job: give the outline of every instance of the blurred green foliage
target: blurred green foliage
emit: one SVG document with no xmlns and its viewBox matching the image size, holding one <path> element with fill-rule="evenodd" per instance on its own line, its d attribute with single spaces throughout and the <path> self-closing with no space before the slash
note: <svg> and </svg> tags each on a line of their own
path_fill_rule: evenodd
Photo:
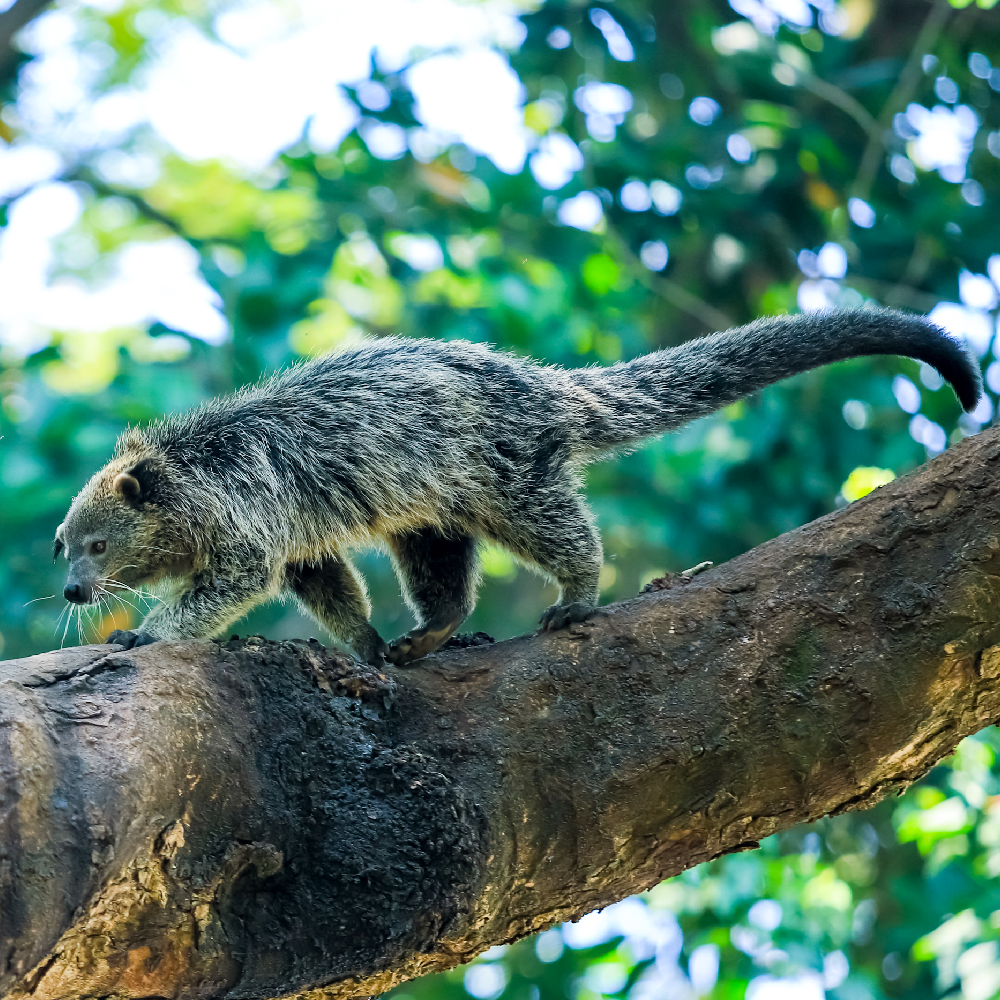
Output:
<svg viewBox="0 0 1000 1000">
<path fill-rule="evenodd" d="M 681 341 L 720 324 L 793 309 L 808 289 L 841 306 L 874 300 L 927 312 L 939 300 L 958 302 L 961 271 L 982 274 L 1000 247 L 1000 70 L 1000 23 L 989 2 L 932 4 L 909 0 L 855 0 L 817 5 L 827 20 L 760 33 L 721 0 L 586 6 L 555 1 L 523 11 L 526 39 L 509 57 L 525 87 L 524 121 L 538 138 L 568 135 L 584 158 L 562 188 L 543 187 L 528 168 L 511 176 L 460 145 L 432 157 L 379 159 L 355 130 L 335 151 L 315 152 L 303 138 L 258 176 L 215 162 L 187 162 L 141 131 L 126 141 L 156 159 L 156 180 L 132 187 L 109 183 L 85 152 L 66 171 L 86 209 L 57 247 L 55 273 L 95 283 L 116 248 L 179 234 L 199 252 L 203 276 L 220 294 L 233 337 L 214 347 L 156 325 L 84 333 L 56 329 L 33 353 L 0 350 L 0 650 L 11 658 L 58 646 L 61 572 L 51 561 L 51 537 L 76 489 L 106 460 L 121 429 L 240 386 L 281 365 L 361 336 L 391 333 L 483 341 L 562 365 L 604 364 Z M 900 801 L 772 838 L 757 853 L 727 857 L 664 884 L 589 932 L 556 932 L 486 955 L 471 967 L 403 986 L 396 997 L 546 997 L 744 997 L 817 996 L 842 998 L 1000 996 L 1000 805 L 994 732 L 963 742 L 958 754 Z M 587 486 L 606 543 L 605 600 L 628 598 L 652 577 L 708 559 L 720 562 L 913 469 L 928 453 L 893 394 L 893 377 L 903 373 L 918 389 L 919 414 L 955 440 L 980 426 L 963 422 L 951 392 L 905 359 L 863 359 L 808 373 L 589 472 Z M 136 19 L 153 11 L 211 32 L 214 8 L 197 0 L 71 6 L 81 48 L 98 40 L 111 50 L 97 89 L 128 82 L 152 57 Z M 964 174 L 945 180 L 895 117 L 911 103 L 940 106 L 941 79 L 952 80 L 979 123 Z M 529 630 L 552 595 L 501 551 L 490 549 L 479 607 L 467 625 L 501 638 Z M 372 587 L 375 626 L 390 636 L 410 625 L 386 558 L 373 552 L 359 562 Z M 632 107 L 610 123 L 588 122 L 579 89 L 597 81 L 627 87 Z M 260 608 L 236 629 L 281 638 L 318 630 L 288 606 Z M 418 124 L 402 75 L 373 73 L 393 96 L 388 108 L 365 116 L 413 130 Z M 587 231 L 558 223 L 562 204 L 582 192 L 596 192 L 604 217 Z M 807 275 L 799 253 L 835 243 L 846 253 L 847 274 Z M 593 11 L 611 12 L 633 48 L 634 60 L 613 59 Z M 667 247 L 667 268 L 653 271 L 641 262 L 651 243 Z M 113 626 L 103 619 L 66 638 L 96 639 Z M 15 102 L 19 83 L 10 79 L 0 97 Z M 123 607 L 114 624 L 135 623 L 135 612 Z M 746 14 L 769 7 L 735 3 Z"/>
</svg>

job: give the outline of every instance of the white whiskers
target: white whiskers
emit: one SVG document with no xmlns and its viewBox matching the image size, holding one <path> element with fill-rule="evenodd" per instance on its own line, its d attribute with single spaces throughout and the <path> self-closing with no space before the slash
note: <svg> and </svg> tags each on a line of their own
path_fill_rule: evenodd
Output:
<svg viewBox="0 0 1000 1000">
<path fill-rule="evenodd" d="M 33 603 L 40 601 L 48 600 L 53 598 L 57 595 L 49 595 L 45 597 L 41 597 L 34 599 L 30 600 L 23 605 L 25 607 Z"/>
</svg>

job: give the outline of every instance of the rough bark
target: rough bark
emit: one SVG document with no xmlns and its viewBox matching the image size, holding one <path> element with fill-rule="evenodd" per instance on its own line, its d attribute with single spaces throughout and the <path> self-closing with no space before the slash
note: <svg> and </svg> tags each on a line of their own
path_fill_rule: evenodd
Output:
<svg viewBox="0 0 1000 1000">
<path fill-rule="evenodd" d="M 378 993 L 407 978 L 465 962 L 484 949 L 577 916 L 794 824 L 870 804 L 921 776 L 964 736 L 1000 719 L 1000 503 L 997 496 L 1000 431 L 989 431 L 954 448 L 915 474 L 700 576 L 613 607 L 608 614 L 565 632 L 446 652 L 409 669 L 380 675 L 314 643 L 163 643 L 133 651 L 88 646 L 5 663 L 0 671 L 0 988 L 14 997 L 354 997 Z"/>
</svg>

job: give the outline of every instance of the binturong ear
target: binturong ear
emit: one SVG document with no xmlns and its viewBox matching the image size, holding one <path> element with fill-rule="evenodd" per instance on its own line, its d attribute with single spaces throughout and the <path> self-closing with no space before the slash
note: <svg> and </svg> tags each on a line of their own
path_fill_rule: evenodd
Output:
<svg viewBox="0 0 1000 1000">
<path fill-rule="evenodd" d="M 140 459 L 129 471 L 118 474 L 113 482 L 113 489 L 128 505 L 135 506 L 157 503 L 162 492 L 162 467 L 153 457 Z"/>
<path fill-rule="evenodd" d="M 142 500 L 142 489 L 139 481 L 134 475 L 124 472 L 117 475 L 113 483 L 113 488 L 116 494 L 131 505 L 136 505 Z"/>
</svg>

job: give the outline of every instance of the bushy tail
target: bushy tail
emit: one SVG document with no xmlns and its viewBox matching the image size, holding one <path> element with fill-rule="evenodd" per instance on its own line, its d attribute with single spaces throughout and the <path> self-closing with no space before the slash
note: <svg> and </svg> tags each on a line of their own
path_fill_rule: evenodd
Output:
<svg viewBox="0 0 1000 1000">
<path fill-rule="evenodd" d="M 922 317 L 893 310 L 868 308 L 859 310 L 770 317 L 602 369 L 582 369 L 569 373 L 573 382 L 593 397 L 580 426 L 575 428 L 580 448 L 611 449 L 666 431 L 725 406 L 783 378 L 829 363 L 858 356 L 885 354 L 905 355 L 931 364 L 952 385 L 965 411 L 974 409 L 982 393 L 979 367 L 961 344 Z"/>
</svg>

